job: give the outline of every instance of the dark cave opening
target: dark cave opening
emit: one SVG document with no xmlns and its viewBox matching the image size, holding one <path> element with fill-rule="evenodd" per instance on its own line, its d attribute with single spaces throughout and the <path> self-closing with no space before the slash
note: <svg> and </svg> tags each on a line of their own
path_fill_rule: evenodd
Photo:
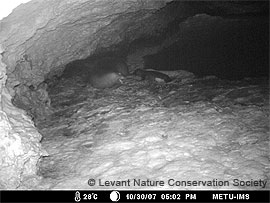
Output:
<svg viewBox="0 0 270 203">
<path fill-rule="evenodd" d="M 161 70 L 173 70 L 182 69 L 192 72 L 198 76 L 214 75 L 220 78 L 225 79 L 234 80 L 241 79 L 245 77 L 258 77 L 267 76 L 269 71 L 269 19 L 265 17 L 253 18 L 253 17 L 242 20 L 231 20 L 215 19 L 215 17 L 205 16 L 201 15 L 194 19 L 194 26 L 187 26 L 183 25 L 180 31 L 181 35 L 181 40 L 167 48 L 164 49 L 158 53 L 144 57 L 145 68 Z"/>
</svg>

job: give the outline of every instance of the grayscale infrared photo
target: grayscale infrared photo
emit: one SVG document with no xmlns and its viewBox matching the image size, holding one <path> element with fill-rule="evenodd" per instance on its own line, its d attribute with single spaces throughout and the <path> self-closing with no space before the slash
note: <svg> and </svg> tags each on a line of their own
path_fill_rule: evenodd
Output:
<svg viewBox="0 0 270 203">
<path fill-rule="evenodd" d="M 68 198 L 61 202 L 118 201 L 132 202 L 139 201 L 179 201 L 224 202 L 228 201 L 269 202 L 270 184 L 269 107 L 269 1 L 240 0 L 63 0 L 1 0 L 0 5 L 0 202 L 50 202 L 53 195 Z M 35 197 L 40 199 L 22 199 Z M 55 202 L 62 201 L 56 198 Z"/>
</svg>

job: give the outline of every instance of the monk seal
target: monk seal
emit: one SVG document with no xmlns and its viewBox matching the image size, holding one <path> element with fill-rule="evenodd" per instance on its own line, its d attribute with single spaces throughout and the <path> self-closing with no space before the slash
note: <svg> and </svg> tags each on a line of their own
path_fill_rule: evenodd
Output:
<svg viewBox="0 0 270 203">
<path fill-rule="evenodd" d="M 86 68 L 88 70 L 85 76 L 86 82 L 89 82 L 93 87 L 101 89 L 111 87 L 122 84 L 122 80 L 125 76 L 129 75 L 129 71 L 127 66 L 125 62 L 121 59 L 116 57 L 101 57 L 97 58 L 93 59 L 95 60 L 88 61 L 84 64 Z"/>
<path fill-rule="evenodd" d="M 165 83 L 172 81 L 172 79 L 167 75 L 157 71 L 148 71 L 141 69 L 136 69 L 133 73 L 133 75 L 140 76 L 142 79 L 143 80 L 157 81 L 157 82 L 162 81 L 167 82 Z"/>
<path fill-rule="evenodd" d="M 94 87 L 100 89 L 108 88 L 111 87 L 122 84 L 122 79 L 124 79 L 124 78 L 121 73 L 105 71 L 105 73 L 103 69 L 102 71 L 98 71 L 94 72 L 92 71 L 88 78 L 89 83 Z"/>
<path fill-rule="evenodd" d="M 117 73 L 121 73 L 122 76 L 126 76 L 130 74 L 129 73 L 128 67 L 124 60 L 120 58 L 116 57 L 100 57 L 102 58 L 98 58 L 90 65 L 94 68 L 92 69 L 98 69 L 98 70 L 102 69 L 106 71 L 109 71 Z"/>
</svg>

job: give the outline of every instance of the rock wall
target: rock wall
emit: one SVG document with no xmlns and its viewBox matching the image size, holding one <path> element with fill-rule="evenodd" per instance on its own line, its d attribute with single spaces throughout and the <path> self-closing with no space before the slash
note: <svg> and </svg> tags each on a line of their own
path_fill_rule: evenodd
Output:
<svg viewBox="0 0 270 203">
<path fill-rule="evenodd" d="M 6 65 L 2 61 L 2 55 L 0 55 L 0 140 L 1 140 L 0 145 L 0 189 L 12 189 L 20 187 L 24 187 L 29 188 L 33 187 L 38 179 L 36 175 L 36 165 L 42 153 L 40 143 L 41 137 L 30 118 L 26 114 L 26 112 L 13 106 L 11 102 L 11 97 L 5 85 L 7 77 L 6 72 Z M 3 49 L 0 48 L 0 54 L 3 53 Z M 22 181 L 26 185 L 20 185 Z"/>
</svg>

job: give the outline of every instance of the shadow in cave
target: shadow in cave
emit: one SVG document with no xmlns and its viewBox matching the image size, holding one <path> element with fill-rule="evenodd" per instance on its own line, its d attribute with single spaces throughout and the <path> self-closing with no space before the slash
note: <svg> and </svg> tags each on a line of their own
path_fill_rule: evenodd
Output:
<svg viewBox="0 0 270 203">
<path fill-rule="evenodd" d="M 180 40 L 176 43 L 158 53 L 144 57 L 145 68 L 161 70 L 174 70 L 181 69 L 190 71 L 199 76 L 214 75 L 220 78 L 232 80 L 242 79 L 245 77 L 259 77 L 269 75 L 269 21 L 268 17 L 250 17 L 243 20 L 235 19 L 224 19 L 217 17 L 212 17 L 205 14 L 201 14 L 190 19 L 180 25 Z"/>
</svg>

